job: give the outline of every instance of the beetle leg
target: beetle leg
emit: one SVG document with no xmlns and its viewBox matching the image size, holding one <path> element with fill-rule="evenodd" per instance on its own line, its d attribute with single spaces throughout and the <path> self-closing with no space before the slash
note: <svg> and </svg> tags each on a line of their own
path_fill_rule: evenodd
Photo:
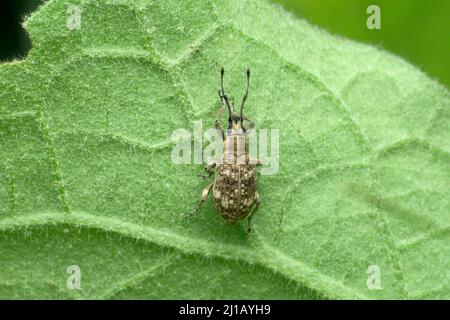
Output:
<svg viewBox="0 0 450 320">
<path fill-rule="evenodd" d="M 225 135 L 224 130 L 221 125 L 218 119 L 215 122 L 215 128 L 220 132 L 223 139 L 224 141 L 225 139 Z"/>
<path fill-rule="evenodd" d="M 213 174 L 215 166 L 216 166 L 216 162 L 214 161 L 212 161 L 205 165 L 204 170 L 205 170 L 207 174 L 198 174 L 196 175 L 205 179 L 210 177 Z"/>
<path fill-rule="evenodd" d="M 213 185 L 213 183 L 210 184 L 202 190 L 202 195 L 201 193 L 200 201 L 197 207 L 190 212 L 189 212 L 185 214 L 185 218 L 190 218 L 201 209 L 205 202 L 209 194 L 212 189 Z"/>
<path fill-rule="evenodd" d="M 249 122 L 248 128 L 245 129 L 250 130 L 254 128 L 255 124 L 255 122 L 254 121 L 250 119 L 245 116 L 243 116 L 243 118 L 244 120 Z"/>
<path fill-rule="evenodd" d="M 251 132 L 255 125 L 254 121 L 253 121 L 248 118 L 244 116 L 243 115 L 243 120 L 244 120 L 250 122 L 248 127 L 245 127 L 243 121 L 241 125 L 243 129 L 246 136 L 250 135 Z"/>
<path fill-rule="evenodd" d="M 261 202 L 258 192 L 256 192 L 255 195 L 255 203 L 248 217 L 248 222 L 247 233 L 250 233 L 252 230 L 251 223 L 253 215 L 255 214 L 259 207 L 260 202 Z"/>
<path fill-rule="evenodd" d="M 211 175 L 212 174 L 214 169 L 216 165 L 216 162 L 214 161 L 212 161 L 205 165 L 205 168 L 204 168 L 206 172 L 207 172 Z"/>
</svg>

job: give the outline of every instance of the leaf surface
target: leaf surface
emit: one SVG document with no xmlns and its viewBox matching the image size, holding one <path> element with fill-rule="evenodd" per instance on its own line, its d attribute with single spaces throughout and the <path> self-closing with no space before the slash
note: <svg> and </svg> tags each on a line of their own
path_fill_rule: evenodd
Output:
<svg viewBox="0 0 450 320">
<path fill-rule="evenodd" d="M 0 298 L 264 298 L 268 299 L 361 298 L 449 298 L 450 148 L 450 96 L 448 90 L 399 58 L 375 48 L 332 36 L 264 1 L 249 0 L 195 1 L 49 1 L 25 22 L 34 47 L 25 61 L 0 65 L 0 227 L 1 239 Z M 171 161 L 172 131 L 182 127 L 192 131 L 194 121 L 203 120 L 204 129 L 213 125 L 218 102 L 219 69 L 225 66 L 227 91 L 238 100 L 243 93 L 246 67 L 253 69 L 247 112 L 260 128 L 280 128 L 280 168 L 277 174 L 260 178 L 258 187 L 262 202 L 254 221 L 256 231 L 248 238 L 243 225 L 227 226 L 217 216 L 210 201 L 196 217 L 188 222 L 181 217 L 196 205 L 204 181 L 195 176 L 202 170 L 200 165 L 176 165 Z M 76 264 L 82 270 L 81 290 L 68 290 L 66 267 Z M 75 4 L 81 8 L 81 30 L 67 29 L 68 7 Z M 368 290 L 369 265 L 380 268 L 382 290 Z"/>
</svg>

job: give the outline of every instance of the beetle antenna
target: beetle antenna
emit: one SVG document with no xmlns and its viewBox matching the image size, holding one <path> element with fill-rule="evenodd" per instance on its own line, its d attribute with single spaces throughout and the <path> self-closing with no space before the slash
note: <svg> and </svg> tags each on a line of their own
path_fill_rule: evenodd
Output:
<svg viewBox="0 0 450 320">
<path fill-rule="evenodd" d="M 219 90 L 219 95 L 221 99 L 222 104 L 225 102 L 229 111 L 229 116 L 231 117 L 232 112 L 228 101 L 228 97 L 225 95 L 223 83 L 224 72 L 224 68 L 222 65 L 221 70 L 221 90 Z"/>
<path fill-rule="evenodd" d="M 240 116 L 242 122 L 243 120 L 243 111 L 244 105 L 246 101 L 248 96 L 249 86 L 250 73 L 250 69 L 248 68 L 246 73 L 247 75 L 247 85 L 245 94 L 242 101 L 240 111 Z"/>
</svg>

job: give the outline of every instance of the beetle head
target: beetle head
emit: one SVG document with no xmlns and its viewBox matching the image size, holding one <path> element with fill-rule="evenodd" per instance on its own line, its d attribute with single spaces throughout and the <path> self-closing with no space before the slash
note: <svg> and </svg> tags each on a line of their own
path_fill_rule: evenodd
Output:
<svg viewBox="0 0 450 320">
<path fill-rule="evenodd" d="M 231 97 L 229 99 L 229 104 L 231 105 L 229 110 L 228 125 L 227 129 L 234 129 L 236 130 L 242 128 L 242 119 L 240 113 L 236 112 L 235 108 L 234 99 L 235 98 Z"/>
<path fill-rule="evenodd" d="M 243 129 L 242 122 L 243 122 L 241 117 L 240 114 L 233 112 L 232 113 L 229 117 L 228 122 L 228 129 L 233 129 L 237 130 L 239 129 Z"/>
</svg>

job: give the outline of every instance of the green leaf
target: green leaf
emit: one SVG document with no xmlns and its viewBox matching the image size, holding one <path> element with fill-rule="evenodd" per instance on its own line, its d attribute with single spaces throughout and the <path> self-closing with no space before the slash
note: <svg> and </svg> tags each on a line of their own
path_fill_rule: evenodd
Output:
<svg viewBox="0 0 450 320">
<path fill-rule="evenodd" d="M 25 23 L 34 44 L 26 60 L 0 66 L 0 227 L 1 241 L 0 298 L 279 298 L 284 299 L 327 298 L 450 298 L 449 274 L 450 172 L 450 95 L 448 90 L 399 58 L 372 47 L 332 36 L 262 0 L 182 1 L 49 1 Z M 225 66 L 227 90 L 235 97 L 243 95 L 246 66 L 253 70 L 247 112 L 259 128 L 280 128 L 280 171 L 275 175 L 260 176 L 258 188 L 262 202 L 254 221 L 254 234 L 246 236 L 245 225 L 225 226 L 209 201 L 194 219 L 184 220 L 182 215 L 196 206 L 204 181 L 195 175 L 203 171 L 201 165 L 175 165 L 171 160 L 172 132 L 179 128 L 193 129 L 193 122 L 202 119 L 205 128 L 213 125 L 218 103 L 219 66 Z M 66 286 L 67 268 L 73 264 L 81 269 L 81 290 L 71 290 Z M 81 29 L 67 29 L 68 6 L 81 6 Z M 367 283 L 373 265 L 379 266 L 382 290 L 368 290 Z"/>
</svg>

